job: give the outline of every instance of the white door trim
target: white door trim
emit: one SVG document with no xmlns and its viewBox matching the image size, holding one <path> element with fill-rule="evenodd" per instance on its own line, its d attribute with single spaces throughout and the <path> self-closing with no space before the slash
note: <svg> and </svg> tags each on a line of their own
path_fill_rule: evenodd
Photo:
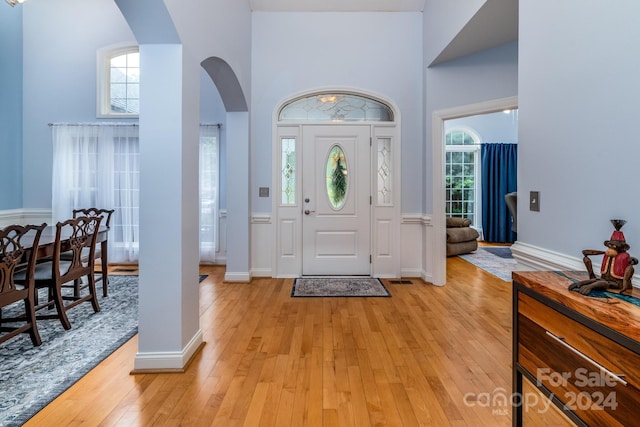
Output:
<svg viewBox="0 0 640 427">
<path fill-rule="evenodd" d="M 433 210 L 432 221 L 434 230 L 433 235 L 434 239 L 431 243 L 432 251 L 426 254 L 432 258 L 426 260 L 427 265 L 433 265 L 433 284 L 441 286 L 446 283 L 446 238 L 445 215 L 444 166 L 444 121 L 473 115 L 497 112 L 506 109 L 513 109 L 518 108 L 518 97 L 507 97 L 483 102 L 434 111 L 432 115 L 432 178 Z"/>
<path fill-rule="evenodd" d="M 401 276 L 401 193 L 401 116 L 396 105 L 384 97 L 371 92 L 353 88 L 341 88 L 331 87 L 302 92 L 282 100 L 273 111 L 272 158 L 272 206 L 273 222 L 270 233 L 272 237 L 271 242 L 262 242 L 273 246 L 271 253 L 271 265 L 272 277 L 286 278 L 300 276 L 302 272 L 302 231 L 301 218 L 303 214 L 301 193 L 297 194 L 295 204 L 284 206 L 281 202 L 281 177 L 282 171 L 278 169 L 281 162 L 281 138 L 302 138 L 302 127 L 308 125 L 332 125 L 332 122 L 309 121 L 279 121 L 278 115 L 282 107 L 299 97 L 320 92 L 346 92 L 375 99 L 387 105 L 394 113 L 394 122 L 340 122 L 335 124 L 342 125 L 350 124 L 371 126 L 372 138 L 371 185 L 373 200 L 371 216 L 371 250 L 372 254 L 371 275 L 375 277 L 395 278 Z M 377 167 L 378 152 L 376 148 L 379 141 L 388 141 L 391 145 L 391 168 L 392 200 L 384 203 L 376 203 L 378 174 Z M 296 173 L 296 181 L 300 182 L 301 177 L 299 169 Z"/>
</svg>

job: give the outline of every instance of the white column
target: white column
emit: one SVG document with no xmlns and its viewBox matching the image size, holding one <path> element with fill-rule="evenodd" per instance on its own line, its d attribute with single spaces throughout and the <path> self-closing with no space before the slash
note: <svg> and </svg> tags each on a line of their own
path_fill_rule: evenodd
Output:
<svg viewBox="0 0 640 427">
<path fill-rule="evenodd" d="M 140 143 L 140 206 L 139 345 L 134 364 L 134 373 L 155 370 L 181 370 L 202 344 L 202 333 L 199 326 L 198 279 L 198 175 L 199 67 L 196 61 L 187 61 L 181 44 L 142 44 L 140 48 L 141 68 Z"/>
</svg>

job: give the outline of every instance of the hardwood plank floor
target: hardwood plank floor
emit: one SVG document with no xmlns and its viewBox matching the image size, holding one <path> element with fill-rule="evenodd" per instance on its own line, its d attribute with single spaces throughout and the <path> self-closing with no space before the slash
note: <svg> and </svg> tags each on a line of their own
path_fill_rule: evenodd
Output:
<svg viewBox="0 0 640 427">
<path fill-rule="evenodd" d="M 25 426 L 78 425 L 105 426 L 511 426 L 511 407 L 492 405 L 487 400 L 501 393 L 508 398 L 511 390 L 511 285 L 456 257 L 448 259 L 447 286 L 437 287 L 412 278 L 412 284 L 391 284 L 384 280 L 392 298 L 290 298 L 292 279 L 254 279 L 250 284 L 224 283 L 224 267 L 202 266 L 201 273 L 209 275 L 200 286 L 200 324 L 206 344 L 184 374 L 152 374 L 130 375 L 137 347 L 136 336 L 29 421 Z M 536 421 L 538 413 L 526 425 L 562 425 L 563 420 L 550 412 L 555 420 Z"/>
</svg>

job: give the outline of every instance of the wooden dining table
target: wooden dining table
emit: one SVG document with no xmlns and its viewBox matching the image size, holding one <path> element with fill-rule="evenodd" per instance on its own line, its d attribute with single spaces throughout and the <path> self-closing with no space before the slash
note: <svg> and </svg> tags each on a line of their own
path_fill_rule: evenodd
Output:
<svg viewBox="0 0 640 427">
<path fill-rule="evenodd" d="M 47 225 L 40 236 L 40 243 L 38 246 L 38 251 L 36 254 L 36 259 L 41 259 L 49 257 L 53 255 L 53 251 L 56 241 L 56 227 L 53 225 Z M 98 230 L 98 234 L 96 244 L 100 244 L 100 249 L 102 252 L 102 268 L 107 268 L 107 246 L 109 231 L 109 227 L 101 225 Z M 61 235 L 60 243 L 62 246 L 62 251 L 64 252 L 65 246 L 69 240 L 69 236 Z M 30 249 L 33 242 L 25 238 L 22 243 L 25 249 Z"/>
<path fill-rule="evenodd" d="M 41 235 L 36 255 L 36 260 L 44 259 L 53 256 L 56 237 L 56 226 L 46 226 Z M 108 261 L 107 252 L 109 227 L 103 226 L 99 227 L 96 243 L 96 245 L 100 244 L 100 249 L 102 253 L 101 260 L 101 268 L 104 273 L 103 286 L 106 290 L 108 279 L 107 271 Z M 61 239 L 62 252 L 65 252 L 65 245 L 68 245 L 69 235 L 62 234 Z M 26 235 L 22 242 L 24 247 L 28 249 L 32 248 L 32 240 L 29 240 Z"/>
</svg>

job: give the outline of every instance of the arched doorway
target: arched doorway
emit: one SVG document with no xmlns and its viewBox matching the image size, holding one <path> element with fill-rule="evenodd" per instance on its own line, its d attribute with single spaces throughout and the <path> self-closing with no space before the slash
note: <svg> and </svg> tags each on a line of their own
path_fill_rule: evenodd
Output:
<svg viewBox="0 0 640 427">
<path fill-rule="evenodd" d="M 302 275 L 371 275 L 379 277 L 398 277 L 400 273 L 399 227 L 400 221 L 400 149 L 398 116 L 390 103 L 369 95 L 357 92 L 332 90 L 312 92 L 284 101 L 276 111 L 273 150 L 273 186 L 276 190 L 273 199 L 273 211 L 275 215 L 274 240 L 276 244 L 274 269 L 276 277 L 294 277 Z"/>
</svg>

